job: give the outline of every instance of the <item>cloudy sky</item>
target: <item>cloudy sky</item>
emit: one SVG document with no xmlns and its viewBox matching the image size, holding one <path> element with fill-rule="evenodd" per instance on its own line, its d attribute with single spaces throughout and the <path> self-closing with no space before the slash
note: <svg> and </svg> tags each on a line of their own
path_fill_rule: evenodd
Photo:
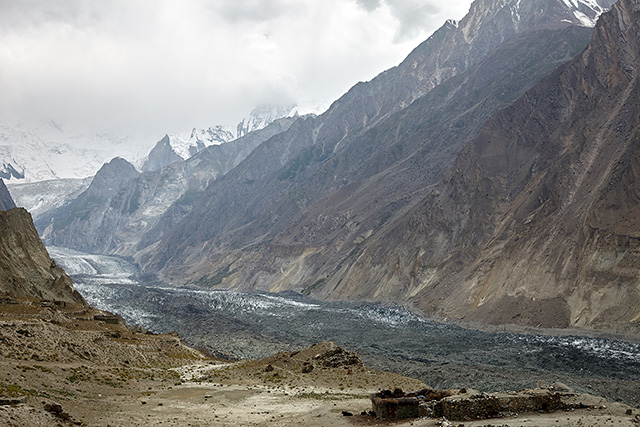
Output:
<svg viewBox="0 0 640 427">
<path fill-rule="evenodd" d="M 469 10 L 470 0 L 257 0 L 0 0 L 0 110 L 23 114 L 36 114 L 62 120 L 77 119 L 113 127 L 135 124 L 162 132 L 180 132 L 193 126 L 207 126 L 219 123 L 236 123 L 257 104 L 297 102 L 305 111 L 323 109 L 357 82 L 369 80 L 382 71 L 396 64 L 449 18 L 459 19 Z"/>
</svg>

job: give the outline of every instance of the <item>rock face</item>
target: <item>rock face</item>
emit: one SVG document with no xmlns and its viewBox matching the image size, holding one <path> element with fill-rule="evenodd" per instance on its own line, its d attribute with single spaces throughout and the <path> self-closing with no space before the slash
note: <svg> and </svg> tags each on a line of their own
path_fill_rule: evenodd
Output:
<svg viewBox="0 0 640 427">
<path fill-rule="evenodd" d="M 113 225 L 103 222 L 104 216 L 108 214 L 109 203 L 124 189 L 129 188 L 129 182 L 141 175 L 132 164 L 121 158 L 115 158 L 100 169 L 87 189 L 71 202 L 54 211 L 54 215 L 57 220 L 49 225 L 49 216 L 42 216 L 37 225 L 43 232 L 43 240 L 49 239 L 51 244 L 72 247 L 89 252 L 93 252 L 95 248 L 109 246 L 115 237 L 112 232 Z M 120 207 L 125 211 L 136 208 L 136 200 L 130 200 L 127 206 Z M 56 234 L 62 236 L 60 240 L 55 239 Z M 75 233 L 67 233 L 68 229 L 73 229 Z"/>
<path fill-rule="evenodd" d="M 179 155 L 176 152 L 171 145 L 171 143 L 169 135 L 165 135 L 156 145 L 149 154 L 147 160 L 144 164 L 142 170 L 145 172 L 155 171 L 160 169 L 173 163 L 185 160 Z M 197 146 L 197 145 L 192 148 L 196 151 L 190 154 L 192 155 L 204 148 L 204 146 Z"/>
<path fill-rule="evenodd" d="M 371 82 L 358 84 L 324 114 L 265 143 L 220 181 L 215 182 L 204 192 L 191 213 L 173 228 L 152 250 L 137 258 L 147 270 L 157 271 L 173 282 L 195 281 L 235 288 L 279 291 L 291 289 L 309 292 L 324 298 L 358 298 L 364 295 L 351 288 L 343 294 L 335 287 L 318 287 L 332 278 L 339 282 L 340 268 L 350 263 L 371 237 L 380 231 L 391 218 L 408 209 L 427 194 L 427 187 L 436 183 L 461 149 L 493 114 L 516 99 L 542 76 L 580 52 L 588 43 L 591 29 L 577 28 L 565 22 L 571 11 L 561 1 L 548 2 L 540 14 L 529 14 L 516 25 L 509 6 L 534 7 L 528 2 L 485 2 L 476 2 L 469 15 L 458 24 L 450 22 L 419 47 L 399 66 L 382 74 Z"/>
<path fill-rule="evenodd" d="M 598 22 L 590 47 L 572 62 L 556 71 L 489 122 L 477 138 L 462 152 L 449 172 L 425 200 L 373 241 L 341 279 L 345 283 L 366 283 L 366 298 L 407 298 L 428 314 L 493 323 L 510 323 L 549 327 L 580 327 L 638 333 L 640 316 L 640 263 L 638 175 L 640 122 L 638 70 L 640 66 L 640 3 L 630 0 L 622 0 Z"/>
<path fill-rule="evenodd" d="M 27 297 L 68 302 L 85 303 L 81 295 L 73 289 L 71 279 L 50 258 L 36 231 L 29 213 L 21 208 L 15 208 L 5 212 L 0 211 L 0 292 L 13 297 Z"/>
<path fill-rule="evenodd" d="M 0 211 L 6 211 L 15 207 L 16 207 L 13 199 L 2 179 L 0 179 Z"/>
</svg>

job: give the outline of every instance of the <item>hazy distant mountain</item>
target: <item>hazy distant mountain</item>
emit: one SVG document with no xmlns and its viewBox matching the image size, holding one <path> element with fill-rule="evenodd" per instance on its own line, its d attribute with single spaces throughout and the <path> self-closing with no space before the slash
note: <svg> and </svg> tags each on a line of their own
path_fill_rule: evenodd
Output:
<svg viewBox="0 0 640 427">
<path fill-rule="evenodd" d="M 36 224 L 47 243 L 65 247 L 70 247 L 90 252 L 101 252 L 131 255 L 135 253 L 138 246 L 144 247 L 160 239 L 164 230 L 169 229 L 185 215 L 210 181 L 221 177 L 238 164 L 257 146 L 271 137 L 288 129 L 297 118 L 281 118 L 262 129 L 252 132 L 234 141 L 223 144 L 209 146 L 187 160 L 175 162 L 157 171 L 138 173 L 132 166 L 121 159 L 115 159 L 100 170 L 93 179 L 90 186 L 86 191 L 59 208 L 39 215 Z"/>
<path fill-rule="evenodd" d="M 37 223 L 41 216 L 52 210 L 60 207 L 66 202 L 75 198 L 88 188 L 92 178 L 87 178 L 83 179 L 60 179 L 41 181 L 28 183 L 20 182 L 15 182 L 8 185 L 9 190 L 17 206 L 25 208 L 32 215 L 34 222 Z"/>
<path fill-rule="evenodd" d="M 241 137 L 249 133 L 263 128 L 277 119 L 284 117 L 294 117 L 298 115 L 297 111 L 297 107 L 295 104 L 287 106 L 276 106 L 268 104 L 264 104 L 257 107 L 245 118 L 237 125 L 236 137 Z"/>
<path fill-rule="evenodd" d="M 274 106 L 266 104 L 256 108 L 245 118 L 239 123 L 235 135 L 228 127 L 219 125 L 211 127 L 205 130 L 194 128 L 189 135 L 167 135 L 159 141 L 149 154 L 142 167 L 142 171 L 147 172 L 158 170 L 175 162 L 183 161 L 188 159 L 209 146 L 222 144 L 244 136 L 250 133 L 264 128 L 278 119 L 285 117 L 294 117 L 298 115 L 295 105 L 289 106 Z"/>
<path fill-rule="evenodd" d="M 217 145 L 231 141 L 236 138 L 229 130 L 222 126 L 215 126 L 205 130 L 202 130 L 194 128 L 188 138 L 177 135 L 165 135 L 152 149 L 142 167 L 142 172 L 147 172 L 156 171 L 175 162 L 186 160 L 211 145 Z"/>
<path fill-rule="evenodd" d="M 101 165 L 117 156 L 122 156 L 134 161 L 142 157 L 146 148 L 141 148 L 140 142 L 130 135 L 111 133 L 98 133 L 76 126 L 58 123 L 52 120 L 20 120 L 3 115 L 0 119 L 0 178 L 7 179 L 7 183 L 20 182 L 32 182 L 55 179 L 84 178 L 94 175 Z"/>
</svg>

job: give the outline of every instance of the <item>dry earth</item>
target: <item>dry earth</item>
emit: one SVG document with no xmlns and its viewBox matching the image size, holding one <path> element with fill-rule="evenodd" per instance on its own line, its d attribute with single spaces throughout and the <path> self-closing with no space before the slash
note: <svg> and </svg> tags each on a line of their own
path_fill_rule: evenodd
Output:
<svg viewBox="0 0 640 427">
<path fill-rule="evenodd" d="M 367 368 L 356 354 L 342 349 L 331 343 L 320 343 L 299 352 L 282 352 L 262 360 L 248 360 L 232 363 L 210 359 L 187 347 L 174 335 L 155 335 L 128 328 L 114 316 L 79 305 L 58 306 L 38 300 L 3 298 L 0 302 L 0 411 L 0 426 L 61 426 L 73 425 L 96 426 L 223 426 L 303 425 L 316 426 L 400 425 L 429 426 L 443 425 L 468 426 L 636 426 L 639 410 L 619 404 L 612 404 L 594 396 L 577 395 L 573 399 L 593 408 L 547 414 L 524 414 L 516 418 L 447 424 L 441 420 L 425 419 L 392 421 L 380 421 L 365 413 L 371 409 L 370 394 L 384 388 L 411 390 L 423 389 L 426 385 L 418 380 Z M 354 416 L 342 415 L 346 410 Z"/>
</svg>

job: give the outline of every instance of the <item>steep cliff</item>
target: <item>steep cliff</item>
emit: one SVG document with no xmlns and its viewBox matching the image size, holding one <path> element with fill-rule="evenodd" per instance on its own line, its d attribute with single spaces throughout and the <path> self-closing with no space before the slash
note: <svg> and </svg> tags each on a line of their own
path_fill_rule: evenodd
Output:
<svg viewBox="0 0 640 427">
<path fill-rule="evenodd" d="M 640 168 L 640 83 L 637 76 L 640 65 L 640 1 L 621 0 L 599 22 L 588 50 L 549 76 L 489 122 L 476 139 L 465 148 L 444 178 L 416 208 L 375 237 L 355 262 L 320 291 L 326 298 L 357 294 L 362 298 L 409 301 L 430 315 L 501 324 L 507 323 L 551 327 L 579 327 L 640 334 L 640 216 L 639 178 Z"/>
<path fill-rule="evenodd" d="M 58 301 L 84 303 L 82 296 L 73 288 L 71 279 L 51 259 L 39 238 L 29 213 L 21 208 L 15 208 L 5 212 L 0 210 L 0 292 L 15 297 L 27 297 Z"/>
</svg>

